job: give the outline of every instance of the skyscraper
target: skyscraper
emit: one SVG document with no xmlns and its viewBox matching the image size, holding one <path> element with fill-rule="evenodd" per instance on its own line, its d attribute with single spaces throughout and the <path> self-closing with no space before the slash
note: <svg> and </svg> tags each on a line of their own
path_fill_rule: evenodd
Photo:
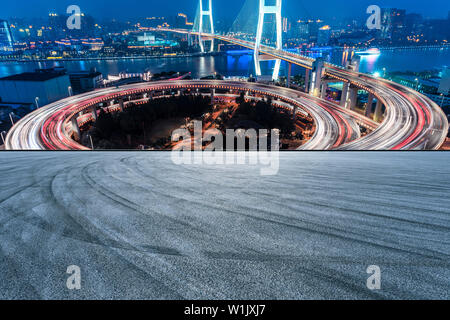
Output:
<svg viewBox="0 0 450 320">
<path fill-rule="evenodd" d="M 399 9 L 393 8 L 386 8 L 382 10 L 382 21 L 381 38 L 386 39 L 390 39 L 394 41 L 398 41 L 402 39 L 405 35 L 405 24 L 406 10 Z"/>
<path fill-rule="evenodd" d="M 320 45 L 328 45 L 330 40 L 331 29 L 330 26 L 326 25 L 318 29 L 318 37 L 317 44 Z"/>
<path fill-rule="evenodd" d="M 299 40 L 308 41 L 309 41 L 309 27 L 307 22 L 299 20 L 299 21 L 296 22 L 296 25 L 293 32 L 293 36 Z"/>
<path fill-rule="evenodd" d="M 13 51 L 13 43 L 14 43 L 11 31 L 8 22 L 4 20 L 0 20 L 0 53 L 9 53 Z"/>
<path fill-rule="evenodd" d="M 439 87 L 438 92 L 443 94 L 446 95 L 450 93 L 450 67 L 445 67 L 442 72 L 441 82 L 440 83 Z"/>
</svg>

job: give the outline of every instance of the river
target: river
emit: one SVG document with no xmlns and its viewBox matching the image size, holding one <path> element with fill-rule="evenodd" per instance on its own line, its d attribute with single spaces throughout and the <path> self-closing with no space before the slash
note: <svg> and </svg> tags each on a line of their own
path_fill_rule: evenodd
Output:
<svg viewBox="0 0 450 320">
<path fill-rule="evenodd" d="M 171 58 L 92 60 L 68 61 L 22 62 L 0 62 L 0 77 L 7 76 L 24 72 L 33 71 L 38 68 L 46 68 L 54 66 L 65 66 L 69 71 L 88 70 L 94 67 L 105 75 L 123 72 L 135 73 L 147 70 L 153 73 L 165 71 L 191 71 L 195 78 L 211 75 L 216 72 L 226 76 L 247 76 L 255 74 L 252 54 L 248 51 L 234 51 L 221 56 L 189 57 Z M 389 72 L 396 71 L 422 71 L 434 69 L 441 69 L 445 66 L 450 66 L 450 49 L 431 48 L 427 49 L 390 49 L 382 50 L 380 55 L 370 56 L 362 56 L 360 71 L 371 73 L 385 69 Z M 310 52 L 306 53 L 314 58 L 325 54 L 327 60 L 336 64 L 342 65 L 348 55 L 341 49 L 332 49 L 328 50 Z M 262 68 L 263 74 L 270 75 L 274 62 L 262 62 Z M 280 75 L 285 75 L 287 71 L 286 63 L 282 63 Z M 302 68 L 294 66 L 293 73 L 303 73 Z"/>
</svg>

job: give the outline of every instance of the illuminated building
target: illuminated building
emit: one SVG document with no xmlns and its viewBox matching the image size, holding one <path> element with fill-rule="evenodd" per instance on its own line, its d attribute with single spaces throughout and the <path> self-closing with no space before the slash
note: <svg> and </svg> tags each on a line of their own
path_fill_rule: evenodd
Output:
<svg viewBox="0 0 450 320">
<path fill-rule="evenodd" d="M 331 30 L 330 26 L 326 25 L 318 29 L 318 37 L 317 44 L 320 45 L 328 45 L 330 38 Z"/>
<path fill-rule="evenodd" d="M 13 45 L 14 43 L 11 31 L 8 22 L 4 20 L 0 20 L 0 53 L 11 53 L 13 50 Z"/>
<path fill-rule="evenodd" d="M 404 10 L 393 8 L 382 8 L 381 31 L 381 39 L 391 39 L 395 41 L 401 40 L 405 35 L 406 11 Z"/>
<path fill-rule="evenodd" d="M 148 48 L 165 47 L 173 47 L 178 45 L 177 41 L 158 39 L 152 34 L 147 33 L 143 33 L 135 37 L 132 40 L 128 41 L 128 48 L 131 49 L 144 49 Z"/>
<path fill-rule="evenodd" d="M 443 94 L 446 95 L 450 94 L 450 67 L 446 67 L 442 72 L 441 80 L 440 83 L 439 87 L 438 92 Z"/>
</svg>

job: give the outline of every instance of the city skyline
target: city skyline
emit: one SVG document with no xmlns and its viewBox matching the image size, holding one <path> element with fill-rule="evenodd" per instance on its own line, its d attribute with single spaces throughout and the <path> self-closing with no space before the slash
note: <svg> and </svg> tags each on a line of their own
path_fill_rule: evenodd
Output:
<svg viewBox="0 0 450 320">
<path fill-rule="evenodd" d="M 429 6 L 424 7 L 422 4 L 405 0 L 395 0 L 370 1 L 348 0 L 346 8 L 336 1 L 326 0 L 319 3 L 283 0 L 283 15 L 293 17 L 356 18 L 360 16 L 361 20 L 366 17 L 366 8 L 373 4 L 383 7 L 392 7 L 404 9 L 408 12 L 420 13 L 426 18 L 446 18 L 450 9 L 449 1 L 442 0 L 432 0 Z M 197 0 L 186 1 L 176 0 L 156 4 L 152 2 L 134 1 L 121 2 L 117 0 L 105 1 L 93 1 L 79 0 L 76 4 L 86 13 L 101 19 L 122 19 L 141 18 L 147 16 L 155 16 L 172 15 L 183 12 L 194 16 L 197 8 Z M 13 18 L 44 18 L 51 12 L 63 13 L 69 5 L 74 4 L 73 1 L 61 1 L 47 0 L 36 2 L 29 0 L 23 3 L 31 9 L 25 11 L 12 3 L 3 3 L 0 18 L 4 19 Z M 212 3 L 218 18 L 235 19 L 246 1 L 241 0 L 216 0 Z"/>
</svg>

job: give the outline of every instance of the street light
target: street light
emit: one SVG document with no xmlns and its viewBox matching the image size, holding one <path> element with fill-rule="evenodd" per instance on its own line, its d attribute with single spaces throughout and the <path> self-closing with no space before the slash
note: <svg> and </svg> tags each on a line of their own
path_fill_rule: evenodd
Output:
<svg viewBox="0 0 450 320">
<path fill-rule="evenodd" d="M 443 93 L 439 94 L 443 97 L 442 98 L 440 106 L 442 108 L 444 100 L 445 97 Z"/>
<path fill-rule="evenodd" d="M 5 137 L 6 131 L 2 131 L 0 134 L 3 142 L 4 145 L 5 143 Z"/>
<path fill-rule="evenodd" d="M 94 150 L 94 147 L 92 138 L 90 134 L 87 134 L 88 138 L 89 137 L 91 145 L 91 150 Z"/>
<path fill-rule="evenodd" d="M 72 96 L 73 94 L 72 87 L 70 86 L 68 86 L 68 92 L 69 96 Z"/>
<path fill-rule="evenodd" d="M 9 115 L 12 125 L 13 126 L 14 126 L 14 122 L 12 117 L 13 113 L 11 112 L 10 111 Z"/>
<path fill-rule="evenodd" d="M 35 97 L 36 110 L 37 109 L 39 108 L 39 102 L 38 104 L 39 98 L 40 97 Z"/>
</svg>

